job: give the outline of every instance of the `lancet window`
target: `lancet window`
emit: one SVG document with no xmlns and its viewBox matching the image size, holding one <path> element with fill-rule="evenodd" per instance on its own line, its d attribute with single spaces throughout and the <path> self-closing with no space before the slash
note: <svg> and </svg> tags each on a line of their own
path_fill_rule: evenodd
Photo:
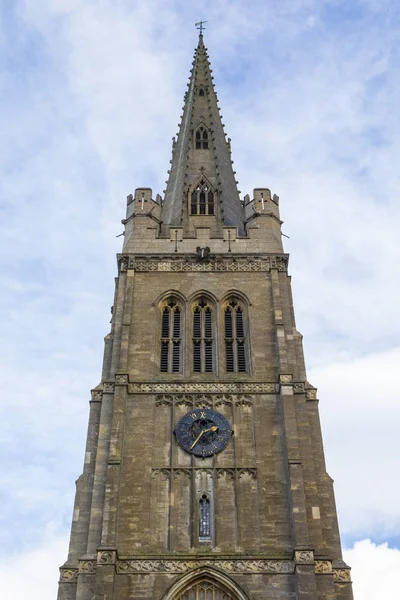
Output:
<svg viewBox="0 0 400 600">
<path fill-rule="evenodd" d="M 227 372 L 247 372 L 247 367 L 246 337 L 245 333 L 244 312 L 243 307 L 235 300 L 231 300 L 226 307 L 224 311 L 224 326 L 225 348 L 226 368 Z"/>
<path fill-rule="evenodd" d="M 204 299 L 200 299 L 196 304 L 193 310 L 193 372 L 213 372 L 214 368 L 214 344 L 213 331 L 214 327 L 213 320 L 213 311 L 208 302 Z"/>
<path fill-rule="evenodd" d="M 204 179 L 202 179 L 191 193 L 191 215 L 214 215 L 214 193 L 210 187 Z"/>
<path fill-rule="evenodd" d="M 180 306 L 172 299 L 162 306 L 161 319 L 160 354 L 160 372 L 168 372 L 177 373 L 181 371 L 182 335 L 181 331 L 182 327 L 181 319 L 182 313 Z"/>
<path fill-rule="evenodd" d="M 195 137 L 195 145 L 196 149 L 208 149 L 209 139 L 208 131 L 207 128 L 202 125 L 196 130 Z"/>
<path fill-rule="evenodd" d="M 211 528 L 210 505 L 210 501 L 207 495 L 203 494 L 199 502 L 199 541 L 209 541 L 211 538 Z"/>
</svg>

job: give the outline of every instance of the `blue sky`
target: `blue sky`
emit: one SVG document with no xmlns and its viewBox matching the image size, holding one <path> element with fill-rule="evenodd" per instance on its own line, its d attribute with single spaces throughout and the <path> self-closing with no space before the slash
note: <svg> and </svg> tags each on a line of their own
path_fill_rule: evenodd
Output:
<svg viewBox="0 0 400 600">
<path fill-rule="evenodd" d="M 390 0 L 202 1 L 200 14 L 198 2 L 150 0 L 87 0 L 3 0 L 0 4 L 0 73 L 1 129 L 0 220 L 2 247 L 0 266 L 2 323 L 1 400 L 3 414 L 0 446 L 5 466 L 0 484 L 3 511 L 0 517 L 1 578 L 5 592 L 17 600 L 29 593 L 31 600 L 54 598 L 59 565 L 65 560 L 75 481 L 81 471 L 90 391 L 99 381 L 104 336 L 108 331 L 116 268 L 115 253 L 120 250 L 126 196 L 141 185 L 162 194 L 197 36 L 194 21 L 208 19 L 205 38 L 242 195 L 264 185 L 279 195 L 293 284 L 297 326 L 302 331 L 310 381 L 318 387 L 328 470 L 334 479 L 342 535 L 353 572 L 357 600 L 372 600 L 396 596 L 394 572 L 400 568 L 400 487 L 397 470 L 400 415 L 397 376 L 400 355 L 398 307 L 399 217 L 399 22 L 397 6 Z"/>
</svg>

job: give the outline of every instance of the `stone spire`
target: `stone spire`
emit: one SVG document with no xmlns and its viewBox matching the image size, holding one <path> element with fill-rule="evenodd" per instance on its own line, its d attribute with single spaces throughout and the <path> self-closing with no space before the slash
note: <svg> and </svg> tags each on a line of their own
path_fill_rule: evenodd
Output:
<svg viewBox="0 0 400 600">
<path fill-rule="evenodd" d="M 190 226 L 189 220 L 192 213 L 191 202 L 192 192 L 201 182 L 213 191 L 214 228 L 222 225 L 239 227 L 239 235 L 244 233 L 243 218 L 243 210 L 232 167 L 230 140 L 226 138 L 213 84 L 212 72 L 202 34 L 200 34 L 198 45 L 195 51 L 193 65 L 187 91 L 184 102 L 183 113 L 177 140 L 173 139 L 173 154 L 162 212 L 162 219 L 165 225 Z"/>
</svg>

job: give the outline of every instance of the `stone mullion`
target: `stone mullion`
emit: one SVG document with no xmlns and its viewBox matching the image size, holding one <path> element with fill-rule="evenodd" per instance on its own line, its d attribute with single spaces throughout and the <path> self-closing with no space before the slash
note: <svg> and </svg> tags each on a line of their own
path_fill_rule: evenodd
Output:
<svg viewBox="0 0 400 600">
<path fill-rule="evenodd" d="M 100 543 L 101 537 L 103 513 L 106 479 L 109 456 L 112 416 L 113 416 L 114 390 L 103 391 L 103 400 L 101 410 L 95 470 L 94 472 L 93 491 L 90 518 L 87 552 L 94 555 Z"/>
<path fill-rule="evenodd" d="M 68 561 L 76 563 L 79 558 L 86 553 L 87 546 L 90 512 L 92 496 L 94 471 L 96 462 L 97 444 L 97 439 L 100 419 L 102 391 L 94 391 L 92 394 L 92 400 L 90 403 L 90 410 L 83 474 L 78 478 L 71 533 Z"/>
<path fill-rule="evenodd" d="M 286 455 L 288 476 L 290 488 L 289 495 L 289 504 L 291 511 L 292 534 L 295 548 L 309 549 L 310 543 L 307 520 L 305 491 L 302 466 L 300 456 L 299 437 L 295 401 L 292 384 L 292 374 L 288 372 L 289 366 L 280 289 L 279 272 L 273 268 L 271 272 L 272 294 L 278 357 L 278 366 L 280 374 L 280 395 L 284 435 L 283 443 Z M 317 596 L 313 561 L 312 557 L 309 564 L 296 563 L 296 576 L 297 596 L 298 600 L 317 600 Z"/>
<path fill-rule="evenodd" d="M 119 370 L 120 364 L 120 355 L 122 336 L 125 303 L 125 299 L 127 276 L 127 271 L 121 271 L 117 281 L 117 288 L 113 313 L 113 327 L 112 331 L 113 335 L 113 345 L 111 363 L 111 377 Z"/>
</svg>

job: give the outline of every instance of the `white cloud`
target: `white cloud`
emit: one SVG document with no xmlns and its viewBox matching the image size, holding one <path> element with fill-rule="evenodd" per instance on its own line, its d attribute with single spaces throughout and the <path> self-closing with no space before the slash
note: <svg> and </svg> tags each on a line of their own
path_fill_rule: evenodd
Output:
<svg viewBox="0 0 400 600">
<path fill-rule="evenodd" d="M 355 543 L 353 548 L 345 550 L 344 555 L 345 561 L 352 566 L 351 574 L 353 582 L 353 589 L 355 600 L 371 600 L 394 599 L 398 597 L 398 574 L 400 570 L 400 550 L 388 547 L 387 543 L 378 545 L 372 543 L 369 538 Z"/>
<path fill-rule="evenodd" d="M 52 539 L 38 548 L 24 553 L 3 558 L 0 567 L 0 576 L 2 596 L 13 600 L 47 600 L 54 600 L 57 596 L 58 567 L 65 561 L 65 550 L 68 545 L 68 540 L 66 536 Z"/>
<path fill-rule="evenodd" d="M 58 568 L 64 561 L 68 538 L 64 537 L 52 538 L 35 550 L 3 558 L 0 567 L 0 579 L 3 596 L 15 600 L 24 600 L 28 597 L 32 600 L 55 600 L 57 592 Z M 368 538 L 355 543 L 353 547 L 344 551 L 344 560 L 352 566 L 352 575 L 354 595 L 356 600 L 378 600 L 396 598 L 398 594 L 398 573 L 400 569 L 400 550 L 391 548 L 387 544 L 375 545 Z"/>
<path fill-rule="evenodd" d="M 341 530 L 343 534 L 352 538 L 368 535 L 381 540 L 399 536 L 400 522 L 398 499 L 400 492 L 400 480 L 395 475 L 398 469 L 398 432 L 400 428 L 400 407 L 396 391 L 398 366 L 400 359 L 400 347 L 387 352 L 372 354 L 362 358 L 333 363 L 313 369 L 309 374 L 311 382 L 319 388 L 320 410 L 328 473 L 335 479 L 335 490 Z"/>
<path fill-rule="evenodd" d="M 84 3 L 70 0 L 20 0 L 1 21 L 0 52 L 3 128 L 1 196 L 3 252 L 0 267 L 3 311 L 1 401 L 8 420 L 0 445 L 10 468 L 3 485 L 4 505 L 3 547 L 20 551 L 27 539 L 33 548 L 49 518 L 68 529 L 72 510 L 73 482 L 81 469 L 87 413 L 88 390 L 99 382 L 103 336 L 107 333 L 115 270 L 115 252 L 120 250 L 125 196 L 142 184 L 162 192 L 196 37 L 192 24 L 200 18 L 197 3 L 150 1 Z M 320 390 L 322 420 L 330 474 L 335 478 L 341 526 L 346 537 L 395 537 L 399 524 L 395 456 L 399 414 L 395 398 L 400 326 L 397 311 L 399 287 L 394 268 L 399 260 L 398 227 L 399 220 L 397 158 L 399 154 L 398 90 L 400 82 L 394 42 L 397 36 L 395 6 L 388 0 L 357 2 L 358 16 L 347 14 L 348 1 L 303 0 L 243 3 L 239 1 L 207 2 L 201 6 L 209 20 L 206 33 L 219 98 L 243 194 L 265 184 L 281 196 L 281 210 L 291 263 L 298 326 L 305 337 L 306 363 L 313 366 L 309 378 Z"/>
</svg>

